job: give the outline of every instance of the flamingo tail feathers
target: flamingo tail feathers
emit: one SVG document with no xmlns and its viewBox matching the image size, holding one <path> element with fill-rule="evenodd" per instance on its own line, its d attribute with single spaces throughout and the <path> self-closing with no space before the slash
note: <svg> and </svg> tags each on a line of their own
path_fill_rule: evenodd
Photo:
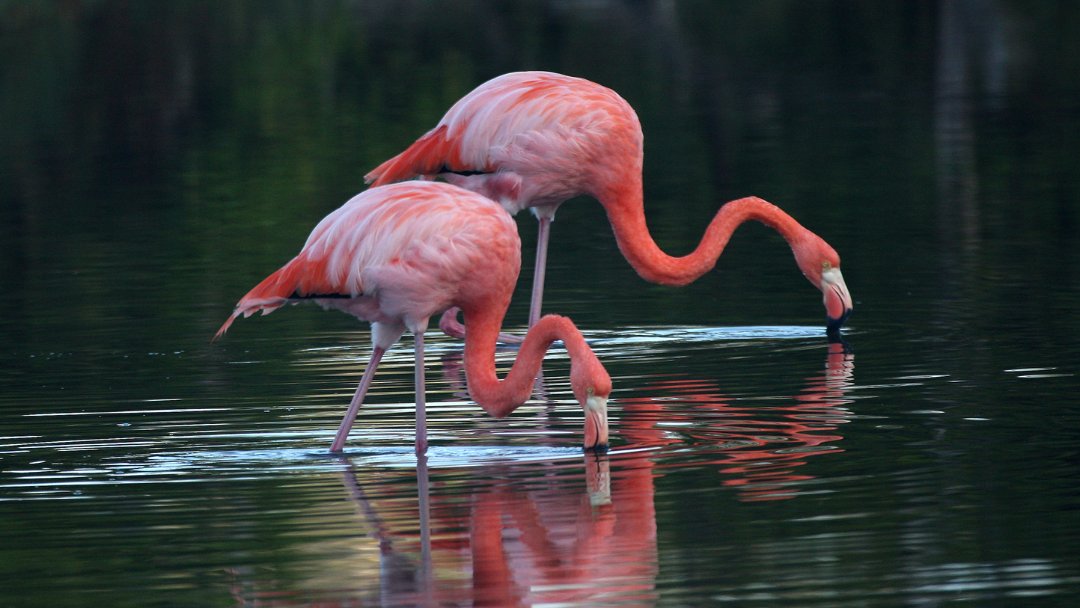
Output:
<svg viewBox="0 0 1080 608">
<path fill-rule="evenodd" d="M 423 136 L 402 152 L 379 165 L 365 176 L 365 181 L 374 187 L 397 181 L 412 179 L 418 176 L 431 176 L 448 170 L 461 164 L 459 155 L 450 141 L 446 138 L 447 125 L 441 125 Z"/>
<path fill-rule="evenodd" d="M 325 272 L 313 272 L 312 263 L 301 255 L 267 277 L 240 299 L 233 312 L 216 333 L 213 340 L 220 338 L 229 328 L 236 318 L 242 315 L 246 318 L 259 311 L 265 315 L 281 307 L 291 299 L 311 297 L 315 294 L 326 294 L 322 297 L 341 297 L 330 285 L 319 284 L 326 281 L 314 281 L 312 277 L 325 276 Z"/>
</svg>

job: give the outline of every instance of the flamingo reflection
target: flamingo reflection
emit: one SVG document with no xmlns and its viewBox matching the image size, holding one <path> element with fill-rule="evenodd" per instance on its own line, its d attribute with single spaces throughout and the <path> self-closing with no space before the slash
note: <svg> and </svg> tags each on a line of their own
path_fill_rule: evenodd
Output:
<svg viewBox="0 0 1080 608">
<path fill-rule="evenodd" d="M 623 398 L 619 400 L 622 411 L 617 433 L 632 446 L 660 448 L 691 442 L 696 453 L 713 455 L 695 463 L 715 465 L 724 477 L 723 485 L 738 488 L 741 501 L 758 501 L 791 498 L 798 492 L 798 482 L 810 481 L 814 476 L 799 472 L 811 456 L 844 451 L 835 444 L 843 439 L 837 428 L 851 419 L 845 392 L 853 383 L 854 357 L 842 343 L 829 344 L 825 373 L 807 378 L 807 386 L 789 403 L 763 406 L 760 401 L 743 404 L 726 396 L 711 381 L 692 379 L 672 379 L 653 383 L 645 390 L 654 396 Z"/>
<path fill-rule="evenodd" d="M 837 345 L 828 354 L 824 373 L 809 377 L 805 388 L 787 404 L 763 406 L 758 402 L 746 405 L 725 396 L 711 383 L 677 378 L 656 384 L 656 397 L 620 399 L 619 434 L 628 445 L 607 455 L 585 454 L 584 460 L 498 464 L 436 471 L 430 476 L 426 457 L 418 458 L 415 483 L 417 500 L 385 490 L 411 484 L 404 478 L 388 484 L 387 471 L 357 469 L 344 459 L 341 481 L 364 523 L 363 530 L 378 546 L 378 577 L 345 571 L 337 575 L 349 589 L 345 598 L 323 599 L 320 606 L 519 606 L 543 604 L 582 606 L 609 604 L 651 606 L 658 600 L 656 581 L 658 570 L 655 483 L 667 468 L 685 466 L 662 457 L 666 448 L 689 444 L 724 476 L 723 485 L 737 489 L 740 500 L 755 501 L 795 497 L 798 484 L 813 478 L 802 471 L 812 455 L 840 452 L 838 426 L 850 418 L 844 391 L 852 384 L 853 358 Z M 312 595 L 262 591 L 259 584 L 247 582 L 236 598 L 246 606 L 291 606 Z M 411 471 L 391 474 L 411 477 Z"/>
<path fill-rule="evenodd" d="M 436 483 L 436 494 L 431 495 L 426 462 L 420 461 L 417 469 L 420 534 L 399 529 L 406 521 L 386 522 L 379 516 L 379 501 L 367 498 L 354 468 L 343 471 L 343 480 L 379 545 L 383 557 L 379 605 L 448 605 L 511 606 L 545 604 L 589 605 L 601 598 L 615 599 L 625 605 L 650 605 L 655 601 L 656 533 L 651 467 L 627 467 L 611 472 L 608 457 L 589 454 L 584 461 L 584 493 L 579 463 L 548 468 L 546 475 L 520 477 L 521 470 L 514 466 L 492 467 L 480 478 L 496 480 L 475 489 L 463 510 L 460 496 Z"/>
</svg>

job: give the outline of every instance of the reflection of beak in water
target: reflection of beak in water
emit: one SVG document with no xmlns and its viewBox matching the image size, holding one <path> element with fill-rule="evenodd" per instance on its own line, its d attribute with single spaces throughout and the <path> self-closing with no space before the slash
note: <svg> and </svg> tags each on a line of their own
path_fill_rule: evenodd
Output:
<svg viewBox="0 0 1080 608">
<path fill-rule="evenodd" d="M 807 378 L 807 385 L 791 404 L 765 407 L 758 404 L 743 406 L 723 395 L 718 387 L 705 380 L 667 380 L 653 384 L 647 390 L 654 396 L 619 398 L 622 411 L 618 432 L 632 447 L 663 446 L 686 443 L 688 437 L 699 453 L 711 451 L 717 456 L 705 462 L 718 466 L 725 477 L 724 485 L 739 488 L 741 501 L 788 499 L 796 495 L 799 483 L 813 479 L 812 475 L 795 473 L 812 456 L 843 451 L 835 444 L 843 439 L 836 429 L 850 419 L 851 413 L 846 407 L 845 390 L 853 384 L 854 357 L 841 343 L 830 344 L 824 374 Z"/>
<path fill-rule="evenodd" d="M 620 466 L 610 474 L 608 456 L 587 454 L 586 463 L 587 494 L 567 495 L 564 484 L 533 487 L 537 479 L 533 478 L 525 490 L 501 484 L 474 500 L 472 528 L 472 559 L 476 605 L 499 606 L 546 604 L 591 605 L 598 602 L 651 604 L 656 601 L 655 584 L 657 565 L 653 477 L 651 462 L 643 456 L 618 461 Z"/>
<path fill-rule="evenodd" d="M 585 454 L 586 461 L 585 474 L 587 495 L 591 506 L 596 507 L 611 504 L 610 471 L 610 464 L 606 455 L 589 452 Z"/>
</svg>

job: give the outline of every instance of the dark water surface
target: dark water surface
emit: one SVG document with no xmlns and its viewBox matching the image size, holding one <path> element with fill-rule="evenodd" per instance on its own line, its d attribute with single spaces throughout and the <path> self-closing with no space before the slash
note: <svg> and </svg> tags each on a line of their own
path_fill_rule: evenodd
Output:
<svg viewBox="0 0 1080 608">
<path fill-rule="evenodd" d="M 0 366 L 0 606 L 796 605 L 801 606 L 1071 605 L 1080 589 L 1080 171 L 1080 10 L 1072 4 L 967 0 L 947 3 L 375 2 L 0 3 L 0 275 L 5 289 Z M 490 76 L 517 69 L 548 69 L 584 76 L 617 89 L 639 111 L 646 133 L 646 209 L 657 241 L 674 253 L 689 251 L 720 202 L 753 193 L 779 204 L 837 248 L 857 307 L 846 333 L 854 354 L 826 345 L 819 294 L 801 278 L 782 239 L 758 225 L 740 228 L 713 274 L 682 290 L 646 284 L 622 261 L 599 205 L 585 198 L 564 204 L 554 228 L 545 309 L 573 316 L 612 375 L 611 452 L 600 458 L 580 452 L 583 417 L 570 392 L 566 352 L 552 351 L 537 397 L 503 421 L 487 416 L 465 395 L 461 343 L 428 333 L 430 450 L 423 463 L 412 455 L 414 403 L 411 337 L 386 356 L 342 458 L 325 453 L 370 351 L 369 330 L 349 317 L 305 305 L 238 322 L 221 342 L 208 342 L 240 294 L 295 253 L 316 221 L 362 188 L 362 174 L 431 126 L 454 100 Z M 519 332 L 525 320 L 536 222 L 521 215 L 525 267 L 507 322 Z"/>
</svg>

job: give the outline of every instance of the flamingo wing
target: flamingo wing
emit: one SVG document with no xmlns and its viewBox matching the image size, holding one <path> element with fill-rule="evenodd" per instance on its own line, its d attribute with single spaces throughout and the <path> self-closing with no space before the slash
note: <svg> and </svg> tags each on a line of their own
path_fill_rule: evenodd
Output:
<svg viewBox="0 0 1080 608">
<path fill-rule="evenodd" d="M 408 182 L 366 190 L 326 217 L 316 226 L 298 255 L 249 291 L 238 303 L 233 313 L 214 336 L 219 338 L 238 316 L 272 312 L 293 299 L 346 300 L 366 305 L 343 304 L 340 308 L 367 320 L 395 321 L 424 318 L 481 288 L 505 292 L 508 301 L 520 266 L 520 243 L 513 220 L 498 205 L 481 196 L 445 183 Z"/>
<path fill-rule="evenodd" d="M 381 164 L 365 176 L 367 182 L 377 185 L 423 176 L 446 175 L 467 188 L 491 195 L 468 181 L 470 176 L 500 172 L 512 172 L 531 182 L 543 175 L 544 183 L 566 191 L 573 176 L 599 161 L 605 152 L 597 146 L 607 139 L 606 134 L 618 132 L 618 124 L 626 122 L 639 133 L 636 115 L 625 101 L 611 90 L 583 79 L 546 72 L 517 72 L 501 76 L 482 84 L 453 105 L 436 126 L 401 153 Z M 574 184 L 567 198 L 584 190 L 579 184 Z M 532 187 L 527 195 L 543 195 Z M 546 202 L 547 196 L 532 204 Z"/>
<path fill-rule="evenodd" d="M 430 176 L 450 170 L 450 166 L 460 166 L 460 162 L 456 163 L 450 158 L 456 158 L 455 148 L 447 138 L 448 125 L 440 125 L 423 136 L 403 152 L 382 163 L 365 176 L 365 181 L 373 186 L 377 186 L 421 176 Z"/>
</svg>

